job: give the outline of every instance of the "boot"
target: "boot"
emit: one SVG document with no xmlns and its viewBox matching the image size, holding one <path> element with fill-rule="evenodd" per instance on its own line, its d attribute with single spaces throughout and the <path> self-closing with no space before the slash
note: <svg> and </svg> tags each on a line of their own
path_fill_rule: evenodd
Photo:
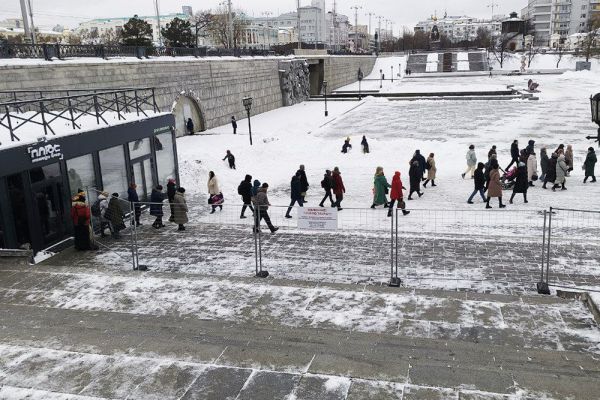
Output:
<svg viewBox="0 0 600 400">
<path fill-rule="evenodd" d="M 465 177 L 465 173 L 462 173 L 461 176 L 463 180 Z"/>
<path fill-rule="evenodd" d="M 240 217 L 240 219 L 246 219 L 247 217 L 243 214 L 241 214 Z"/>
<path fill-rule="evenodd" d="M 214 214 L 216 210 L 213 208 L 210 213 L 210 214 Z"/>
<path fill-rule="evenodd" d="M 597 177 L 593 176 L 592 177 L 591 183 L 596 183 L 596 178 Z"/>
<path fill-rule="evenodd" d="M 290 219 L 292 218 L 292 216 L 288 214 L 287 215 L 286 213 L 285 218 Z"/>
<path fill-rule="evenodd" d="M 434 180 L 430 181 L 432 182 L 432 185 L 430 186 L 434 187 L 438 185 L 436 185 Z"/>
<path fill-rule="evenodd" d="M 563 182 L 561 189 L 561 190 L 565 191 L 563 190 L 567 190 L 567 188 L 566 188 L 564 183 Z"/>
<path fill-rule="evenodd" d="M 271 229 L 271 233 L 273 234 L 279 230 L 279 227 L 274 227 Z"/>
<path fill-rule="evenodd" d="M 376 205 L 374 204 L 372 204 L 371 209 L 375 209 L 376 207 Z"/>
<path fill-rule="evenodd" d="M 219 207 L 221 212 L 223 210 L 223 206 L 221 205 Z"/>
<path fill-rule="evenodd" d="M 387 217 L 392 217 L 392 209 L 390 209 L 387 214 Z"/>
<path fill-rule="evenodd" d="M 503 204 L 501 198 L 499 198 L 499 208 L 504 208 L 507 206 Z"/>
<path fill-rule="evenodd" d="M 515 196 L 515 194 L 514 192 L 511 196 L 510 200 L 509 201 L 510 204 L 513 204 L 513 200 Z"/>
<path fill-rule="evenodd" d="M 488 196 L 486 203 L 486 209 L 490 209 L 493 207 L 488 203 L 490 203 L 490 199 Z"/>
<path fill-rule="evenodd" d="M 423 193 L 421 192 L 417 192 L 419 197 L 419 198 L 423 196 Z"/>
<path fill-rule="evenodd" d="M 403 215 L 405 215 L 406 217 L 406 215 L 410 214 L 410 211 L 404 210 L 402 210 Z"/>
<path fill-rule="evenodd" d="M 524 192 L 524 203 L 528 203 L 527 196 Z"/>
<path fill-rule="evenodd" d="M 429 182 L 429 180 L 426 180 L 423 185 L 424 188 L 426 188 L 426 187 Z"/>
<path fill-rule="evenodd" d="M 319 203 L 319 207 L 323 208 L 324 206 L 324 204 L 323 203 Z"/>
</svg>

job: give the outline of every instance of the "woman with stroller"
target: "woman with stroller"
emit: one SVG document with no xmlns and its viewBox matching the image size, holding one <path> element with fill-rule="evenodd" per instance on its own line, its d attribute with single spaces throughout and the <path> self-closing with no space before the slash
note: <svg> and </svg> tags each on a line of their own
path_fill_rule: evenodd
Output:
<svg viewBox="0 0 600 400">
<path fill-rule="evenodd" d="M 490 174 L 490 180 L 488 185 L 488 189 L 486 205 L 486 209 L 491 209 L 490 202 L 491 197 L 497 197 L 499 200 L 499 208 L 503 208 L 507 207 L 502 203 L 502 185 L 500 179 L 499 165 L 497 160 L 493 160 L 490 164 L 491 169 Z"/>
<path fill-rule="evenodd" d="M 510 204 L 514 204 L 513 203 L 514 198 L 517 193 L 522 193 L 524 198 L 524 203 L 528 203 L 527 196 L 527 191 L 529 186 L 528 177 L 528 172 L 526 164 L 521 161 L 518 165 L 515 183 L 513 187 L 513 192 L 510 199 Z"/>
<path fill-rule="evenodd" d="M 535 152 L 536 151 L 532 151 L 527 159 L 526 165 L 528 185 L 532 187 L 535 186 L 532 182 L 538 179 L 537 162 L 537 158 Z"/>
<path fill-rule="evenodd" d="M 384 172 L 382 167 L 377 167 L 375 176 L 374 177 L 374 199 L 371 208 L 374 209 L 379 205 L 384 205 L 384 207 L 388 207 L 387 196 L 388 191 L 391 186 L 385 177 Z"/>
</svg>

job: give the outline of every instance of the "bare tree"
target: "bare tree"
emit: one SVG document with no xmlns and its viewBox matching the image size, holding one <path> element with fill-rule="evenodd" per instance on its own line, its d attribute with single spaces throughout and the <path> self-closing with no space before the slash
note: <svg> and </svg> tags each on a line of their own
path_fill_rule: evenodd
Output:
<svg viewBox="0 0 600 400">
<path fill-rule="evenodd" d="M 229 42 L 230 31 L 228 25 L 228 12 L 224 9 L 220 9 L 213 15 L 209 24 L 208 25 L 208 29 L 215 41 L 217 43 L 228 49 L 230 41 Z M 234 48 L 239 47 L 239 45 L 242 41 L 242 35 L 249 24 L 249 21 L 246 16 L 239 10 L 233 13 L 233 38 L 232 42 Z"/>
<path fill-rule="evenodd" d="M 530 68 L 533 60 L 538 53 L 539 55 L 540 50 L 538 47 L 534 47 L 533 40 L 528 44 L 527 48 L 527 52 L 526 54 L 528 63 L 527 64 L 527 68 Z"/>
<path fill-rule="evenodd" d="M 499 63 L 502 69 L 504 62 L 512 56 L 510 53 L 510 44 L 513 39 L 519 35 L 519 33 L 511 33 L 507 34 L 503 33 L 491 47 L 491 51 L 494 57 Z"/>
<path fill-rule="evenodd" d="M 586 58 L 586 62 L 589 62 L 589 59 L 600 52 L 600 44 L 597 42 L 600 42 L 600 15 L 597 15 L 590 19 L 588 26 L 588 32 L 583 42 L 584 51 Z"/>
<path fill-rule="evenodd" d="M 199 36 L 206 36 L 208 32 L 210 26 L 213 21 L 214 16 L 210 10 L 206 11 L 200 11 L 196 12 L 192 19 L 193 29 L 193 35 L 194 33 L 196 47 L 198 46 Z"/>
<path fill-rule="evenodd" d="M 564 47 L 565 39 L 564 37 L 561 37 L 557 45 L 556 52 L 556 58 L 557 60 L 556 67 L 558 70 L 561 60 L 562 60 L 565 53 Z"/>
</svg>

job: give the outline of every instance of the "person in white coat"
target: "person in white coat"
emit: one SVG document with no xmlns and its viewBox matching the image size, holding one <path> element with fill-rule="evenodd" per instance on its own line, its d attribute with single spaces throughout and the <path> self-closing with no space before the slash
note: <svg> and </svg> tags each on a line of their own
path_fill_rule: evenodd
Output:
<svg viewBox="0 0 600 400">
<path fill-rule="evenodd" d="M 527 174 L 529 186 L 531 187 L 535 186 L 533 183 L 533 181 L 538 179 L 537 161 L 537 157 L 534 151 L 533 152 L 532 151 L 527 159 Z M 536 179 L 532 179 L 534 178 L 534 175 Z"/>
<path fill-rule="evenodd" d="M 467 167 L 466 171 L 461 175 L 463 179 L 464 179 L 467 174 L 470 174 L 471 179 L 472 178 L 474 177 L 474 173 L 477 165 L 477 157 L 475 151 L 475 147 L 474 145 L 470 145 L 468 151 L 466 155 Z"/>
<path fill-rule="evenodd" d="M 568 166 L 566 163 L 564 154 L 559 154 L 558 161 L 556 167 L 556 178 L 555 183 L 552 189 L 554 192 L 559 187 L 563 190 L 568 190 L 565 186 L 566 181 L 566 177 L 568 170 Z"/>
<path fill-rule="evenodd" d="M 212 206 L 211 214 L 214 213 L 217 207 L 220 207 L 221 211 L 223 209 L 222 202 L 222 198 L 218 200 L 219 195 L 221 195 L 221 192 L 218 181 L 214 172 L 210 170 L 209 174 L 209 178 L 207 184 L 208 191 L 209 195 L 209 201 Z"/>
</svg>

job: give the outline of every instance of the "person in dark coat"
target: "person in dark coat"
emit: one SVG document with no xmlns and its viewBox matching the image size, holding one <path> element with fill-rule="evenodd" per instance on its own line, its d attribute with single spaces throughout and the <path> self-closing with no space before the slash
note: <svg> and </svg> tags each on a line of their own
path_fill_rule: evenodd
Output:
<svg viewBox="0 0 600 400">
<path fill-rule="evenodd" d="M 271 205 L 268 198 L 267 193 L 269 185 L 265 181 L 259 189 L 254 199 L 254 203 L 257 211 L 254 213 L 258 216 L 255 219 L 255 225 L 253 229 L 254 232 L 260 232 L 260 221 L 264 219 L 271 232 L 274 233 L 279 230 L 279 227 L 275 227 L 272 223 L 269 216 L 268 211 L 268 207 Z"/>
<path fill-rule="evenodd" d="M 135 222 L 136 226 L 140 226 L 141 206 L 139 203 L 139 197 L 136 190 L 137 186 L 135 183 L 131 183 L 129 188 L 128 189 L 128 201 L 133 204 L 132 205 L 133 210 L 134 208 Z"/>
<path fill-rule="evenodd" d="M 343 210 L 341 207 L 341 202 L 343 199 L 345 192 L 345 187 L 341 175 L 341 173 L 338 167 L 335 167 L 332 174 L 334 184 L 333 185 L 333 191 L 336 197 L 335 205 L 339 211 Z"/>
<path fill-rule="evenodd" d="M 418 160 L 413 161 L 409 170 L 409 174 L 410 188 L 409 193 L 408 200 L 412 200 L 412 194 L 416 192 L 420 198 L 424 194 L 420 192 L 420 187 L 422 179 L 422 172 Z"/>
<path fill-rule="evenodd" d="M 595 166 L 597 162 L 597 157 L 595 151 L 593 147 L 589 147 L 587 155 L 583 165 L 585 173 L 585 177 L 582 183 L 586 183 L 589 177 L 592 178 L 591 182 L 594 183 L 596 182 L 595 171 Z"/>
<path fill-rule="evenodd" d="M 540 151 L 540 163 L 542 174 L 539 178 L 540 181 L 544 181 L 548 170 L 549 160 L 549 158 L 547 154 L 547 149 L 543 147 Z"/>
<path fill-rule="evenodd" d="M 474 190 L 470 196 L 467 202 L 469 204 L 474 204 L 472 200 L 477 193 L 479 193 L 483 201 L 486 202 L 486 198 L 484 194 L 485 189 L 486 185 L 486 179 L 484 174 L 484 170 L 485 164 L 479 162 L 477 167 L 474 173 Z"/>
<path fill-rule="evenodd" d="M 496 159 L 491 161 L 490 166 L 490 180 L 488 184 L 488 188 L 486 204 L 486 209 L 490 209 L 493 207 L 489 204 L 491 198 L 496 197 L 499 199 L 499 208 L 504 208 L 507 206 L 502 203 L 502 186 L 500 178 L 499 165 Z"/>
<path fill-rule="evenodd" d="M 524 198 L 524 203 L 528 203 L 527 196 L 527 191 L 529 187 L 528 177 L 527 172 L 527 167 L 525 163 L 521 162 L 518 165 L 516 178 L 515 180 L 515 184 L 513 187 L 513 192 L 509 201 L 512 205 L 514 197 L 518 193 L 522 193 Z"/>
<path fill-rule="evenodd" d="M 150 208 L 150 215 L 155 216 L 156 218 L 152 225 L 153 227 L 157 229 L 165 227 L 162 220 L 164 214 L 163 209 L 163 202 L 166 196 L 163 192 L 163 188 L 162 185 L 158 185 L 157 187 L 153 189 L 151 194 L 150 201 L 151 201 Z"/>
<path fill-rule="evenodd" d="M 86 203 L 86 199 L 84 195 L 77 195 L 72 198 L 71 212 L 71 216 L 74 228 L 74 245 L 77 250 L 97 250 L 98 246 L 94 244 L 91 238 L 90 225 L 91 213 L 89 208 Z"/>
<path fill-rule="evenodd" d="M 225 161 L 227 159 L 230 169 L 236 169 L 235 162 L 235 156 L 230 152 L 232 151 L 228 150 L 227 149 L 225 157 L 221 160 Z"/>
<path fill-rule="evenodd" d="M 547 190 L 547 186 L 546 188 L 548 182 L 553 183 L 556 181 L 556 167 L 558 160 L 558 154 L 554 152 L 548 162 L 547 170 L 546 174 L 542 188 Z"/>
<path fill-rule="evenodd" d="M 192 119 L 190 118 L 188 118 L 186 125 L 187 131 L 189 135 L 193 135 L 194 133 L 194 124 Z"/>
<path fill-rule="evenodd" d="M 185 229 L 184 224 L 190 222 L 187 215 L 188 211 L 187 203 L 185 197 L 185 190 L 183 187 L 179 187 L 176 192 L 174 199 L 175 214 L 173 222 L 178 225 L 178 231 L 184 231 Z"/>
<path fill-rule="evenodd" d="M 325 200 L 329 199 L 331 203 L 331 207 L 335 207 L 335 203 L 332 196 L 332 191 L 334 187 L 334 183 L 332 175 L 330 170 L 326 170 L 323 180 L 321 182 L 321 187 L 325 190 L 325 195 L 319 205 L 319 207 L 324 207 Z"/>
<path fill-rule="evenodd" d="M 361 143 L 362 149 L 365 154 L 370 152 L 369 149 L 369 145 L 366 136 L 363 136 Z"/>
<path fill-rule="evenodd" d="M 111 234 L 114 239 L 119 239 L 121 230 L 125 229 L 124 218 L 124 214 L 121 201 L 118 193 L 113 193 L 108 204 L 108 207 L 105 213 L 105 217 L 109 222 L 111 226 Z"/>
<path fill-rule="evenodd" d="M 527 157 L 532 154 L 535 150 L 534 148 L 535 144 L 535 141 L 533 140 L 529 140 L 528 143 L 527 148 L 526 146 L 525 152 Z"/>
<path fill-rule="evenodd" d="M 352 149 L 352 145 L 350 144 L 350 140 L 348 137 L 344 142 L 341 152 L 345 154 L 347 153 L 349 149 Z"/>
<path fill-rule="evenodd" d="M 497 149 L 496 145 L 493 145 L 489 151 L 488 154 L 488 160 L 492 158 L 493 155 L 496 155 L 497 157 Z"/>
<path fill-rule="evenodd" d="M 419 169 L 421 173 L 422 180 L 426 180 L 423 177 L 423 175 L 427 169 L 427 163 L 425 158 L 420 152 L 420 150 L 416 150 L 410 162 L 410 165 L 412 165 L 414 161 L 418 162 Z M 409 198 L 410 200 L 410 196 L 409 194 Z"/>
<path fill-rule="evenodd" d="M 231 119 L 231 123 L 233 130 L 233 134 L 236 134 L 237 132 L 237 122 L 234 115 L 233 117 L 232 115 Z"/>
<path fill-rule="evenodd" d="M 169 201 L 171 214 L 169 220 L 169 222 L 173 222 L 174 214 L 174 208 L 173 204 L 174 198 L 176 191 L 176 183 L 175 179 L 170 179 L 168 180 L 167 187 L 167 197 Z"/>
<path fill-rule="evenodd" d="M 299 207 L 303 207 L 303 202 L 301 188 L 302 188 L 300 171 L 298 171 L 292 178 L 290 183 L 291 191 L 290 195 L 291 201 L 284 218 L 293 218 L 290 214 L 295 203 L 297 203 Z"/>
<path fill-rule="evenodd" d="M 510 164 L 506 167 L 505 171 L 509 171 L 511 166 L 516 162 L 518 166 L 520 152 L 519 149 L 518 140 L 514 140 L 511 146 L 511 160 Z"/>
<path fill-rule="evenodd" d="M 299 175 L 301 193 L 302 203 L 306 203 L 305 197 L 309 187 L 309 185 L 305 171 L 305 167 L 304 165 L 300 165 L 298 170 L 296 174 Z"/>
<path fill-rule="evenodd" d="M 254 209 L 252 205 L 252 176 L 246 175 L 244 180 L 240 184 L 238 188 L 238 194 L 242 197 L 243 205 L 241 211 L 240 219 L 245 219 L 245 211 L 248 207 L 254 214 Z"/>
</svg>

